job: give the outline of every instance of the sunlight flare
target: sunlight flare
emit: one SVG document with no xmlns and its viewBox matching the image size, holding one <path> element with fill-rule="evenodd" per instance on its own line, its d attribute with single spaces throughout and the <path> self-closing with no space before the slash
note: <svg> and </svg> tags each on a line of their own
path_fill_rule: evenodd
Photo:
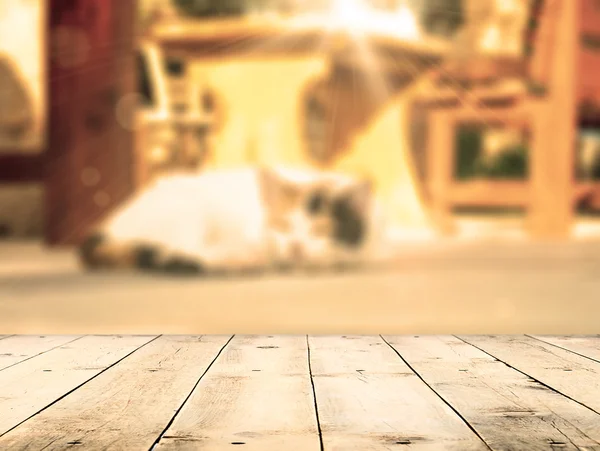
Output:
<svg viewBox="0 0 600 451">
<path fill-rule="evenodd" d="M 328 23 L 330 28 L 338 30 L 344 30 L 352 34 L 364 33 L 383 34 L 406 40 L 417 40 L 421 38 L 420 30 L 414 13 L 407 5 L 403 3 L 394 11 L 380 11 L 368 6 L 363 0 L 335 0 L 330 11 Z"/>
<path fill-rule="evenodd" d="M 414 41 L 422 39 L 422 34 L 415 13 L 402 1 L 395 11 L 386 11 L 378 10 L 370 6 L 363 0 L 334 0 L 329 10 L 324 13 L 318 13 L 304 14 L 294 18 L 290 25 L 297 28 L 314 27 L 333 32 L 345 32 L 355 37 L 365 35 L 380 35 L 393 37 L 401 40 Z"/>
</svg>

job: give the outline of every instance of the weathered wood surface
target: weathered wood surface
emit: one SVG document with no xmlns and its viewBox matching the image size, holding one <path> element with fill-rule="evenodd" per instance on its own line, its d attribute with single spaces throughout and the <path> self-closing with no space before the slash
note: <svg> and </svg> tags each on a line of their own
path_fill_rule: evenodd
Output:
<svg viewBox="0 0 600 451">
<path fill-rule="evenodd" d="M 476 348 L 455 337 L 417 336 L 395 336 L 385 338 L 436 393 L 457 410 L 461 415 L 484 439 L 489 446 L 496 450 L 546 450 L 553 446 L 563 449 L 600 449 L 600 415 L 540 384 Z"/>
<path fill-rule="evenodd" d="M 70 395 L 61 400 L 51 408 L 43 411 L 16 429 L 0 438 L 0 449 L 25 449 L 64 450 L 75 443 L 87 449 L 104 449 L 108 443 L 112 449 L 150 449 L 177 409 L 181 407 L 197 381 L 226 343 L 230 337 L 176 337 L 161 337 L 145 346 L 120 364 L 90 381 Z"/>
<path fill-rule="evenodd" d="M 590 336 L 549 336 L 532 336 L 532 337 L 542 341 L 556 346 L 600 362 L 600 335 Z"/>
<path fill-rule="evenodd" d="M 156 449 L 200 449 L 208 451 L 226 449 L 232 445 L 243 445 L 244 450 L 274 450 L 292 449 L 311 451 L 319 451 L 320 447 L 316 414 L 309 370 L 306 337 L 301 336 L 235 337 L 200 382 L 187 402 L 161 438 Z"/>
<path fill-rule="evenodd" d="M 193 449 L 214 450 L 236 448 L 271 451 L 290 449 L 302 451 L 373 450 L 397 448 L 475 450 L 600 450 L 600 414 L 596 406 L 600 396 L 597 355 L 600 337 L 528 336 L 286 336 L 168 336 L 0 337 L 0 346 L 11 341 L 10 354 L 29 356 L 0 371 L 0 449 L 31 450 L 60 450 L 69 448 L 131 450 Z"/>
<path fill-rule="evenodd" d="M 41 336 L 30 335 L 26 336 L 22 336 L 0 337 L 0 371 L 11 366 L 29 359 L 37 355 L 39 355 L 80 338 L 80 336 L 58 336 L 54 335 L 48 336 Z"/>
<path fill-rule="evenodd" d="M 152 337 L 136 336 L 124 337 L 89 336 L 62 346 L 0 372 L 0 434 L 4 433 L 42 410 L 127 356 L 152 339 Z"/>
<path fill-rule="evenodd" d="M 483 450 L 489 449 L 449 407 L 425 385 L 380 337 L 347 336 L 343 337 L 309 337 L 311 363 L 324 447 L 333 450 L 387 450 L 396 445 L 410 445 L 410 449 Z"/>
<path fill-rule="evenodd" d="M 544 343 L 531 337 L 513 336 L 470 336 L 461 338 L 521 372 L 564 395 L 572 398 L 596 412 L 600 412 L 600 363 L 552 345 Z"/>
</svg>

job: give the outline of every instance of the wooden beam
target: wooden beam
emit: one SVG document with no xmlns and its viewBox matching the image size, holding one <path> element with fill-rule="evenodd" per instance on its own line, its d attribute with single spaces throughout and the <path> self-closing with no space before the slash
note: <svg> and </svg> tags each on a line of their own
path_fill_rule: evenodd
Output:
<svg viewBox="0 0 600 451">
<path fill-rule="evenodd" d="M 576 85 L 578 45 L 578 16 L 580 0 L 554 0 L 544 13 L 546 23 L 554 23 L 553 45 L 549 79 L 549 94 L 546 101 L 538 103 L 535 109 L 534 131 L 532 139 L 531 166 L 531 200 L 530 229 L 534 236 L 544 239 L 566 239 L 569 235 L 573 217 L 574 172 L 573 168 L 575 144 L 576 114 Z"/>
<path fill-rule="evenodd" d="M 430 201 L 430 209 L 435 226 L 441 234 L 448 235 L 454 231 L 454 225 L 451 217 L 452 205 L 448 196 L 448 189 L 452 185 L 454 153 L 454 123 L 448 119 L 446 112 L 432 112 L 430 116 L 428 137 L 426 145 L 428 184 L 428 193 Z"/>
<path fill-rule="evenodd" d="M 443 112 L 454 127 L 462 124 L 508 125 L 518 127 L 528 127 L 535 118 L 533 110 L 531 108 L 532 102 L 521 102 L 518 104 L 492 108 L 480 108 L 467 102 L 460 108 L 454 110 Z"/>
<path fill-rule="evenodd" d="M 284 22 L 273 24 L 238 20 L 203 20 L 200 26 L 197 21 L 190 23 L 181 20 L 175 24 L 171 23 L 158 24 L 149 29 L 145 36 L 159 43 L 169 53 L 191 56 L 197 58 L 231 57 L 231 56 L 252 58 L 313 56 L 317 54 L 329 55 L 337 61 L 346 61 L 345 65 L 360 66 L 366 64 L 361 58 L 354 39 L 348 34 L 331 32 L 319 26 L 298 28 L 286 26 Z M 416 67 L 427 67 L 435 65 L 450 51 L 449 45 L 442 41 L 412 42 L 376 33 L 372 33 L 365 37 L 362 44 L 369 48 L 383 71 L 390 73 L 410 70 L 414 71 Z"/>
<path fill-rule="evenodd" d="M 524 79 L 527 75 L 527 63 L 520 58 L 499 56 L 492 56 L 484 54 L 476 54 L 468 58 L 462 59 L 451 59 L 444 63 L 437 78 L 441 82 L 454 83 L 468 83 L 475 84 L 483 82 L 487 80 L 514 79 Z"/>
<path fill-rule="evenodd" d="M 527 181 L 509 181 L 487 180 L 483 179 L 479 180 L 460 182 L 454 182 L 449 188 L 448 193 L 448 197 L 453 206 L 472 207 L 529 207 L 529 187 Z"/>
<path fill-rule="evenodd" d="M 512 181 L 479 179 L 469 181 L 453 182 L 447 189 L 447 197 L 452 206 L 471 207 L 515 207 L 530 208 L 530 188 L 527 181 Z M 573 192 L 572 203 L 573 209 L 584 202 L 587 207 L 600 211 L 600 182 L 576 183 Z"/>
</svg>

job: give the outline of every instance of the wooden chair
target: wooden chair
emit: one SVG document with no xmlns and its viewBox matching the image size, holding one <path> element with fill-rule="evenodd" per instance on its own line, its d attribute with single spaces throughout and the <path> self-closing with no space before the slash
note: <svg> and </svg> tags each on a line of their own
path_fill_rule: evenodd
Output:
<svg viewBox="0 0 600 451">
<path fill-rule="evenodd" d="M 535 35 L 534 55 L 519 61 L 476 56 L 442 68 L 439 76 L 449 77 L 464 86 L 471 85 L 471 89 L 439 88 L 418 100 L 428 106 L 426 150 L 427 162 L 427 179 L 432 211 L 441 232 L 450 234 L 454 229 L 451 212 L 456 204 L 476 206 L 518 206 L 527 208 L 529 230 L 533 236 L 541 238 L 567 238 L 572 223 L 574 194 L 573 171 L 576 118 L 576 81 L 578 22 L 581 0 L 545 0 L 539 11 L 539 20 Z M 527 128 L 531 133 L 529 161 L 529 179 L 525 182 L 508 182 L 484 180 L 459 183 L 453 181 L 455 132 L 458 126 L 466 123 L 509 124 Z"/>
</svg>

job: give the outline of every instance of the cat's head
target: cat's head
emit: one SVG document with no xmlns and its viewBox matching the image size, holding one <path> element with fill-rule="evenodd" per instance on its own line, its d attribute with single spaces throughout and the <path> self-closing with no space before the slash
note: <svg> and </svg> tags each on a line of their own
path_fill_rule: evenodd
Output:
<svg viewBox="0 0 600 451">
<path fill-rule="evenodd" d="M 373 195 L 372 184 L 370 180 L 349 178 L 333 181 L 329 188 L 328 210 L 332 223 L 332 235 L 333 245 L 348 251 L 360 249 L 367 238 Z"/>
<path fill-rule="evenodd" d="M 261 185 L 266 207 L 268 225 L 274 258 L 282 265 L 320 265 L 334 262 L 339 252 L 350 252 L 360 249 L 366 238 L 370 205 L 372 195 L 371 184 L 365 180 L 358 180 L 347 177 L 336 177 L 329 174 L 314 174 L 301 180 L 292 180 L 273 170 L 264 169 L 260 171 Z"/>
</svg>

